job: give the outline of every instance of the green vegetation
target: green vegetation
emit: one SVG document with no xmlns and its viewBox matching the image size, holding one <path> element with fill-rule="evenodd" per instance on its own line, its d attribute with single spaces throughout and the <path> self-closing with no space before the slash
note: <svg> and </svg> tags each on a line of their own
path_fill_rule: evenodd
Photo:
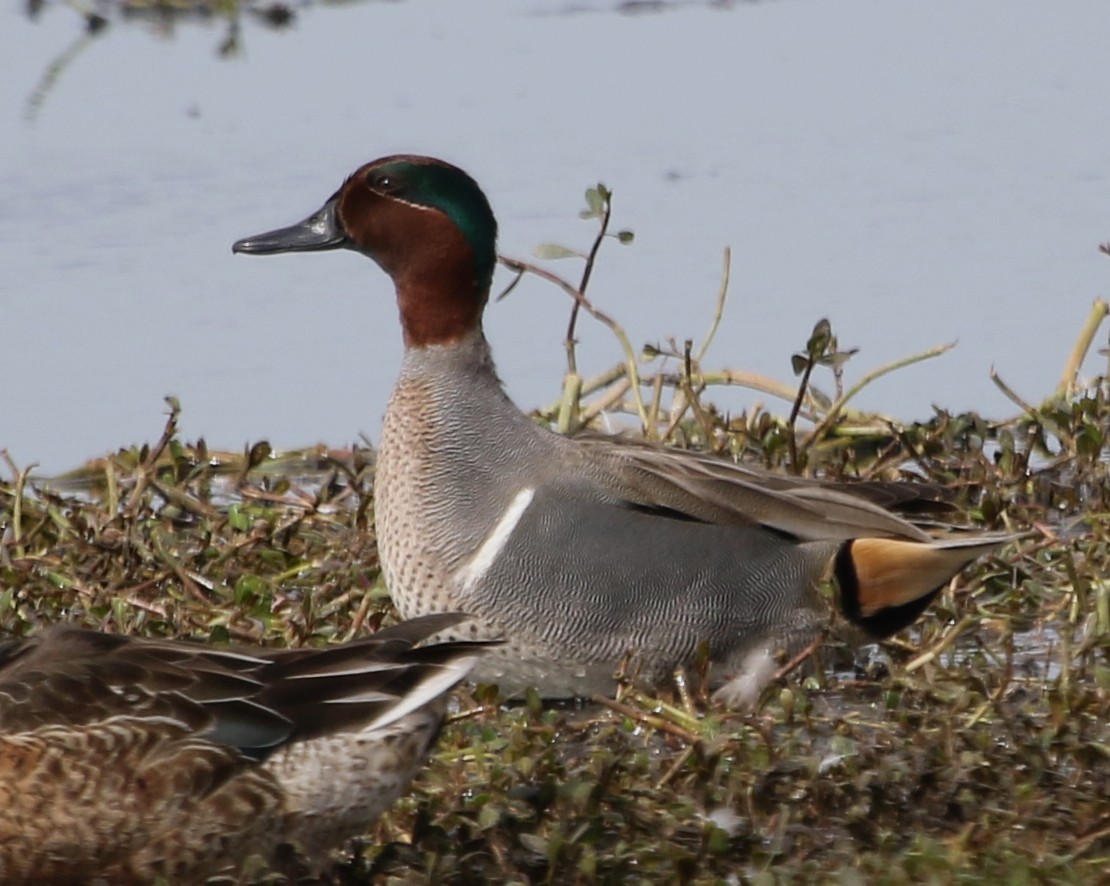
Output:
<svg viewBox="0 0 1110 886">
<path fill-rule="evenodd" d="M 827 643 L 768 689 L 753 715 L 729 714 L 688 690 L 653 699 L 633 689 L 578 707 L 547 707 L 534 697 L 506 708 L 490 686 L 464 690 L 435 758 L 412 791 L 336 869 L 337 882 L 669 883 L 1089 883 L 1106 880 L 1110 857 L 1110 497 L 1106 459 L 1110 382 L 1074 388 L 1074 372 L 1106 310 L 1100 302 L 1056 393 L 1005 422 L 941 412 L 913 424 L 851 411 L 850 355 L 821 322 L 795 358 L 795 385 L 700 366 L 707 343 L 653 346 L 641 361 L 615 323 L 584 298 L 590 270 L 608 228 L 610 195 L 602 187 L 591 192 L 589 215 L 601 223 L 581 281 L 575 285 L 527 262 L 503 260 L 521 273 L 539 273 L 574 295 L 576 305 L 614 328 L 626 351 L 624 363 L 595 381 L 578 379 L 570 326 L 566 394 L 536 419 L 575 429 L 604 411 L 625 410 L 671 445 L 701 447 L 775 468 L 841 478 L 926 480 L 948 490 L 952 509 L 944 519 L 1028 534 L 953 583 L 915 627 L 861 661 L 832 625 Z M 0 479 L 0 635 L 15 637 L 64 619 L 115 632 L 292 645 L 342 641 L 394 617 L 378 574 L 372 519 L 373 452 L 362 449 L 276 455 L 263 443 L 242 454 L 209 452 L 203 441 L 184 443 L 177 432 L 178 405 L 173 400 L 164 433 L 154 446 L 122 451 L 63 477 L 39 481 L 8 461 Z M 706 396 L 713 384 L 745 384 L 784 399 L 784 416 L 756 405 L 742 415 L 721 415 Z M 831 375 L 832 394 L 817 389 Z"/>
</svg>

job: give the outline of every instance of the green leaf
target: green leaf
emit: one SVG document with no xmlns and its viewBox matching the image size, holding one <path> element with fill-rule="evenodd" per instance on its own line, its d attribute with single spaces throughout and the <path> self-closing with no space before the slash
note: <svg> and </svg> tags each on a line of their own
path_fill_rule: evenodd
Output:
<svg viewBox="0 0 1110 886">
<path fill-rule="evenodd" d="M 237 604 L 242 605 L 258 599 L 266 595 L 269 587 L 264 579 L 256 575 L 248 573 L 240 576 L 236 581 L 234 591 L 234 599 Z"/>
<path fill-rule="evenodd" d="M 267 441 L 260 441 L 251 447 L 248 454 L 248 468 L 252 469 L 263 463 L 272 453 L 272 449 Z"/>
<path fill-rule="evenodd" d="M 542 858 L 547 858 L 548 841 L 542 837 L 534 834 L 522 833 L 519 836 L 520 843 L 529 851 Z"/>
<path fill-rule="evenodd" d="M 820 356 L 816 361 L 819 365 L 837 368 L 841 366 L 849 360 L 852 356 L 858 352 L 858 349 L 851 349 L 846 351 L 838 351 Z"/>
<path fill-rule="evenodd" d="M 497 825 L 501 819 L 501 809 L 495 803 L 488 803 L 481 808 L 478 818 L 478 826 L 480 830 L 488 830 Z"/>
<path fill-rule="evenodd" d="M 631 244 L 634 240 L 634 232 L 630 230 L 622 230 L 616 233 L 616 237 L 619 243 L 626 245 Z"/>
<path fill-rule="evenodd" d="M 537 245 L 533 251 L 534 256 L 542 260 L 552 260 L 575 257 L 584 258 L 582 254 L 562 245 L 550 243 Z"/>
<path fill-rule="evenodd" d="M 822 318 L 815 325 L 806 346 L 806 351 L 811 357 L 816 358 L 822 355 L 829 347 L 832 337 L 831 325 L 826 318 Z"/>
<path fill-rule="evenodd" d="M 72 578 L 59 572 L 48 569 L 45 573 L 47 579 L 58 588 L 67 589 L 75 586 Z"/>
<path fill-rule="evenodd" d="M 808 390 L 809 395 L 818 406 L 823 409 L 828 409 L 832 404 L 831 397 L 811 385 Z"/>
<path fill-rule="evenodd" d="M 251 518 L 240 510 L 240 504 L 236 503 L 229 506 L 227 517 L 229 525 L 234 529 L 240 531 L 244 531 L 248 529 L 251 523 Z"/>
<path fill-rule="evenodd" d="M 711 825 L 706 842 L 706 848 L 708 852 L 717 855 L 727 852 L 730 846 L 730 838 L 728 832 L 717 826 Z"/>
<path fill-rule="evenodd" d="M 793 372 L 795 376 L 800 376 L 806 369 L 810 362 L 810 360 L 806 355 L 798 354 L 791 355 L 791 363 Z"/>
<path fill-rule="evenodd" d="M 600 183 L 597 187 L 587 189 L 585 193 L 585 197 L 590 214 L 594 217 L 599 216 L 603 214 L 608 193 Z"/>
</svg>

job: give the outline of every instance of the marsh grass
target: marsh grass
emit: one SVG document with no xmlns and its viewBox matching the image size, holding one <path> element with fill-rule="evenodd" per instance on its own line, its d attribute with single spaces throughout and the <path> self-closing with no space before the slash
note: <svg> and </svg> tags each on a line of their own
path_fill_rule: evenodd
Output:
<svg viewBox="0 0 1110 886">
<path fill-rule="evenodd" d="M 703 369 L 702 358 L 724 304 L 724 285 L 707 341 L 659 344 L 637 354 L 619 334 L 625 361 L 597 380 L 575 379 L 573 322 L 568 330 L 568 380 L 562 397 L 536 418 L 572 431 L 613 410 L 638 417 L 649 436 L 799 473 L 846 478 L 926 481 L 947 489 L 951 509 L 944 520 L 1027 534 L 954 580 L 916 626 L 862 657 L 832 634 L 827 642 L 767 690 L 753 715 L 724 712 L 689 690 L 655 698 L 625 686 L 617 697 L 572 707 L 543 705 L 534 695 L 507 707 L 492 686 L 464 689 L 432 762 L 404 798 L 334 871 L 338 883 L 780 883 L 1108 882 L 1110 851 L 1110 497 L 1106 465 L 1110 386 L 1104 379 L 1079 387 L 1071 370 L 1048 399 L 1003 421 L 941 411 L 915 424 L 851 410 L 860 381 L 897 367 L 881 367 L 858 377 L 828 324 L 819 323 L 798 349 L 793 383 L 758 379 L 732 369 Z M 339 642 L 395 618 L 379 578 L 373 530 L 373 452 L 367 448 L 276 454 L 263 442 L 238 453 L 215 452 L 178 434 L 179 405 L 171 399 L 164 432 L 154 445 L 123 450 L 63 476 L 45 480 L 6 460 L 0 478 L 0 634 L 18 637 L 60 620 L 134 634 L 286 645 Z M 746 384 L 782 402 L 781 413 L 757 403 L 740 415 L 721 414 L 709 396 L 717 384 Z M 583 311 L 619 330 L 585 295 L 588 273 L 576 284 L 540 268 Z M 598 191 L 589 207 L 606 237 L 610 195 Z M 538 266 L 505 260 L 524 275 Z"/>
</svg>

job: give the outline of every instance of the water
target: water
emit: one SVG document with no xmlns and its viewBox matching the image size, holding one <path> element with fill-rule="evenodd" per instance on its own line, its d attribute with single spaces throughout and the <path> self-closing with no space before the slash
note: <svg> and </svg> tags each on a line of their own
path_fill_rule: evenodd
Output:
<svg viewBox="0 0 1110 886">
<path fill-rule="evenodd" d="M 730 304 L 707 363 L 790 378 L 789 359 L 821 316 L 830 317 L 843 345 L 862 348 L 847 376 L 944 341 L 960 339 L 955 353 L 876 383 L 859 404 L 910 419 L 930 416 L 932 403 L 1004 416 L 1015 411 L 987 378 L 992 364 L 1019 393 L 1034 401 L 1050 393 L 1093 298 L 1106 295 L 1110 261 L 1095 248 L 1110 237 L 1110 135 L 1105 88 L 1110 79 L 1110 2 L 1082 0 L 1063 6 L 1042 0 L 930 0 L 773 0 L 764 3 L 678 4 L 626 15 L 614 3 L 490 0 L 477 7 L 454 0 L 412 0 L 301 8 L 294 28 L 277 32 L 245 20 L 240 57 L 219 58 L 224 24 L 191 22 L 166 32 L 147 22 L 115 22 L 70 61 L 31 118 L 27 104 L 48 65 L 80 36 L 82 22 L 68 7 L 51 6 L 33 23 L 14 4 L 0 14 L 0 241 L 0 442 L 17 462 L 54 473 L 119 446 L 158 437 L 166 393 L 184 402 L 184 435 L 230 449 L 263 437 L 278 447 L 374 439 L 401 352 L 391 288 L 371 263 L 351 253 L 252 259 L 230 255 L 234 239 L 300 219 L 318 207 L 353 167 L 382 154 L 408 150 L 438 155 L 464 166 L 484 185 L 502 224 L 501 251 L 524 258 L 541 241 L 586 247 L 593 229 L 576 217 L 584 187 L 601 180 L 615 191 L 615 225 L 636 231 L 635 245 L 606 247 L 591 289 L 593 298 L 626 326 L 634 343 L 701 336 L 709 322 L 726 244 L 734 256 Z M 487 329 L 511 394 L 525 408 L 548 402 L 558 393 L 568 299 L 535 281 L 489 311 Z M 615 363 L 620 352 L 607 331 L 586 323 L 580 357 L 587 372 Z M 732 390 L 714 398 L 738 410 L 757 396 Z M 1092 357 L 1084 370 L 1101 371 L 1105 358 Z"/>
</svg>

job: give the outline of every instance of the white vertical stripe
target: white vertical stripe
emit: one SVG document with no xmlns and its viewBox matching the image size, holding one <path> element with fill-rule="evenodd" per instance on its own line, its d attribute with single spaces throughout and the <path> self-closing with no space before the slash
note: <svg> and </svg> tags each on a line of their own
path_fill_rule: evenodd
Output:
<svg viewBox="0 0 1110 886">
<path fill-rule="evenodd" d="M 456 573 L 456 578 L 461 582 L 463 589 L 469 591 L 478 583 L 489 570 L 508 541 L 534 496 L 535 489 L 530 487 L 521 490 L 514 498 L 500 519 L 472 557 Z"/>
</svg>

